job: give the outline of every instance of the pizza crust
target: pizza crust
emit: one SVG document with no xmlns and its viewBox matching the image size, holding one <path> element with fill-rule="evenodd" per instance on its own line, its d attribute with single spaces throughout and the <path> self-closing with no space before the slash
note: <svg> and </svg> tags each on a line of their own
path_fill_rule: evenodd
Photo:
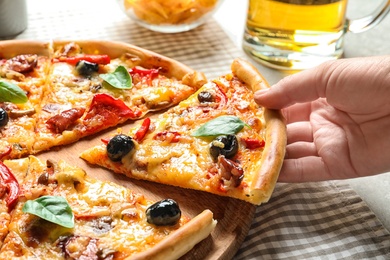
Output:
<svg viewBox="0 0 390 260">
<path fill-rule="evenodd" d="M 36 54 L 50 57 L 56 47 L 64 45 L 71 42 L 75 42 L 82 47 L 85 53 L 96 54 L 106 54 L 113 58 L 117 58 L 126 53 L 129 55 L 129 59 L 133 59 L 139 65 L 149 69 L 154 68 L 158 68 L 162 73 L 168 77 L 173 77 L 180 80 L 183 79 L 185 84 L 190 84 L 199 88 L 207 81 L 204 73 L 195 71 L 182 63 L 173 59 L 139 47 L 134 45 L 120 42 L 110 41 L 84 40 L 73 40 L 45 42 L 32 40 L 8 40 L 0 42 L 0 58 L 11 58 L 17 55 L 24 54 Z"/>
<path fill-rule="evenodd" d="M 45 56 L 49 56 L 50 54 L 49 44 L 48 42 L 44 42 L 32 40 L 7 40 L 3 41 L 0 41 L 0 58 L 4 58 L 8 59 L 13 57 L 17 55 L 26 54 L 36 54 Z"/>
<path fill-rule="evenodd" d="M 126 259 L 137 260 L 145 259 L 162 260 L 177 259 L 182 256 L 186 253 L 190 251 L 196 244 L 208 237 L 215 227 L 217 223 L 217 221 L 213 219 L 213 213 L 209 210 L 205 210 L 200 214 L 198 215 L 185 225 L 181 228 L 149 250 L 132 256 Z"/>
<path fill-rule="evenodd" d="M 256 176 L 255 176 L 251 187 L 253 192 L 251 201 L 255 204 L 260 204 L 269 200 L 275 187 L 284 158 L 287 141 L 286 127 L 284 119 L 280 111 L 278 110 L 264 109 L 264 116 L 266 128 L 265 137 L 266 144 L 264 148 L 259 169 L 255 172 Z M 231 67 L 233 74 L 249 86 L 250 86 L 253 92 L 263 89 L 269 88 L 269 85 L 256 68 L 251 64 L 241 59 L 235 59 L 233 62 Z"/>
<path fill-rule="evenodd" d="M 195 82 L 201 86 L 206 79 L 203 73 L 197 72 L 185 65 L 175 60 L 148 50 L 141 48 L 137 46 L 120 42 L 110 41 L 82 40 L 72 41 L 66 40 L 68 41 L 57 41 L 53 42 L 53 47 L 54 49 L 59 46 L 64 45 L 70 42 L 75 42 L 82 48 L 84 53 L 106 54 L 113 58 L 117 58 L 125 54 L 136 63 L 140 66 L 150 69 L 153 68 L 160 69 L 161 72 L 168 77 L 174 77 L 177 79 L 182 79 L 185 77 L 193 77 L 201 82 Z"/>
</svg>

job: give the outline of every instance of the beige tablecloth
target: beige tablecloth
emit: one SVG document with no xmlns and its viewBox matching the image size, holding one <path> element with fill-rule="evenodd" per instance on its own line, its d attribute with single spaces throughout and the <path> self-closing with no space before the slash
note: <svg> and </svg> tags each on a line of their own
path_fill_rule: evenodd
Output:
<svg viewBox="0 0 390 260">
<path fill-rule="evenodd" d="M 349 186 L 342 182 L 323 182 L 319 183 L 293 184 L 278 184 L 270 202 L 258 207 L 251 229 L 235 259 L 390 259 L 390 235 L 367 206 Z M 82 0 L 78 1 L 30 0 L 28 4 L 29 22 L 27 30 L 15 38 L 18 39 L 35 39 L 40 40 L 63 39 L 101 39 L 127 42 L 151 50 L 180 61 L 197 70 L 203 71 L 210 79 L 230 71 L 230 63 L 235 58 L 244 56 L 243 52 L 234 45 L 215 21 L 211 20 L 206 24 L 192 31 L 178 34 L 161 34 L 149 31 L 136 25 L 125 16 L 113 0 Z"/>
</svg>

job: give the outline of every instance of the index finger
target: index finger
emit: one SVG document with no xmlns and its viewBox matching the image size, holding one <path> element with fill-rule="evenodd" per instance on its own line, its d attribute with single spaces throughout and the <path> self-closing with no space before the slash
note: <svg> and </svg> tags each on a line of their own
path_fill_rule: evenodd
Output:
<svg viewBox="0 0 390 260">
<path fill-rule="evenodd" d="M 255 101 L 260 105 L 268 108 L 277 109 L 285 108 L 294 104 L 312 101 L 321 97 L 325 97 L 326 93 L 327 82 L 332 74 L 332 62 L 326 62 L 320 66 L 300 72 L 296 74 L 288 76 L 284 78 L 270 88 L 265 90 L 257 91 L 254 96 Z"/>
</svg>

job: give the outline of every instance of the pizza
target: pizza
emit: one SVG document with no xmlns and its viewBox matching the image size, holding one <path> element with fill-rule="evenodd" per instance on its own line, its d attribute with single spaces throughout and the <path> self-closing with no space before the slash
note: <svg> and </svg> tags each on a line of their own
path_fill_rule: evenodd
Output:
<svg viewBox="0 0 390 260">
<path fill-rule="evenodd" d="M 81 138 L 95 134 L 103 130 L 123 123 L 128 120 L 136 120 L 143 117 L 149 112 L 163 110 L 178 103 L 196 91 L 205 81 L 204 75 L 191 69 L 176 61 L 128 44 L 111 42 L 85 41 L 74 42 L 60 41 L 50 43 L 15 41 L 2 41 L 0 47 L 0 158 L 19 158 L 75 142 Z"/>
<path fill-rule="evenodd" d="M 269 86 L 254 66 L 238 58 L 231 65 L 232 72 L 206 83 L 195 93 L 172 108 L 154 118 L 147 117 L 127 132 L 119 130 L 103 140 L 101 144 L 90 148 L 81 153 L 81 158 L 92 164 L 101 166 L 132 178 L 140 179 L 208 192 L 219 195 L 240 199 L 258 205 L 269 200 L 277 180 L 284 156 L 286 141 L 285 125 L 279 111 L 263 109 L 254 102 L 253 95 L 255 91 Z"/>
<path fill-rule="evenodd" d="M 120 185 L 111 182 L 98 180 L 91 177 L 81 168 L 70 165 L 64 161 L 50 161 L 44 162 L 33 156 L 0 162 L 0 169 L 2 176 L 8 175 L 8 183 L 11 187 L 7 196 L 2 202 L 0 238 L 2 243 L 0 250 L 0 259 L 177 259 L 188 251 L 197 243 L 207 237 L 214 228 L 216 224 L 211 211 L 205 210 L 195 217 L 190 219 L 181 212 L 179 204 L 174 200 L 167 198 L 160 201 L 153 201 L 142 195 Z"/>
<path fill-rule="evenodd" d="M 211 234 L 225 234 L 226 226 L 218 227 L 217 222 L 226 224 L 224 206 L 227 199 L 236 206 L 247 205 L 251 208 L 269 200 L 275 185 L 284 156 L 286 141 L 285 125 L 280 111 L 264 109 L 253 101 L 253 92 L 269 86 L 260 73 L 246 61 L 238 59 L 231 64 L 232 71 L 209 82 L 203 73 L 195 71 L 177 61 L 129 44 L 106 41 L 1 41 L 0 46 L 0 259 L 178 259 Z M 199 259 L 219 243 L 204 241 L 195 250 Z M 187 206 L 197 196 L 198 203 L 182 212 L 179 205 Z M 249 226 L 235 228 L 243 239 Z"/>
</svg>

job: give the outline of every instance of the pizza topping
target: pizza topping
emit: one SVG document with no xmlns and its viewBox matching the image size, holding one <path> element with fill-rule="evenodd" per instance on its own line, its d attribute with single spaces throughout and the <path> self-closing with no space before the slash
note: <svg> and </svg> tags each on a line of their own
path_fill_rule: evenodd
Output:
<svg viewBox="0 0 390 260">
<path fill-rule="evenodd" d="M 108 94 L 104 93 L 99 93 L 94 95 L 89 109 L 87 113 L 84 118 L 83 123 L 86 128 L 85 132 L 95 133 L 95 132 L 108 127 L 113 126 L 128 119 L 134 119 L 139 118 L 142 113 L 141 109 L 133 111 L 121 100 L 115 98 Z"/>
<path fill-rule="evenodd" d="M 161 109 L 165 107 L 167 107 L 171 104 L 172 104 L 174 96 L 175 96 L 174 90 L 170 88 L 165 86 L 160 86 L 162 87 L 156 87 L 145 92 L 144 96 L 142 96 L 142 99 L 148 109 L 154 110 L 155 109 Z"/>
<path fill-rule="evenodd" d="M 0 151 L 0 160 L 5 157 L 9 155 L 10 153 L 11 155 L 12 150 L 12 146 L 10 145 L 6 147 L 5 147 L 4 151 Z"/>
<path fill-rule="evenodd" d="M 102 216 L 102 217 L 94 219 L 92 222 L 93 229 L 95 233 L 100 234 L 106 233 L 112 229 L 113 228 L 112 224 L 113 220 L 110 216 Z"/>
<path fill-rule="evenodd" d="M 28 98 L 24 91 L 18 86 L 9 82 L 4 81 L 0 81 L 0 102 L 11 102 L 17 104 L 26 103 L 28 100 Z"/>
<path fill-rule="evenodd" d="M 32 215 L 22 217 L 26 220 L 19 225 L 19 231 L 24 239 L 27 246 L 35 248 L 40 244 L 46 241 L 49 237 L 52 232 L 56 229 L 56 225 L 43 219 L 36 217 Z"/>
<path fill-rule="evenodd" d="M 6 126 L 9 121 L 9 117 L 7 111 L 3 108 L 0 107 L 0 128 L 4 127 L 5 126 Z"/>
<path fill-rule="evenodd" d="M 64 106 L 59 104 L 49 103 L 47 104 L 45 104 L 42 108 L 42 110 L 47 112 L 50 113 L 57 113 L 62 109 L 66 106 Z"/>
<path fill-rule="evenodd" d="M 4 163 L 0 161 L 0 174 L 1 182 L 5 184 L 6 188 L 7 188 L 8 194 L 5 200 L 8 208 L 10 211 L 14 207 L 18 199 L 20 191 L 20 187 L 18 181 L 9 169 Z"/>
<path fill-rule="evenodd" d="M 217 83 L 218 93 L 219 91 L 218 96 L 219 107 L 221 108 L 225 106 L 228 100 L 228 97 L 227 97 L 225 92 Z"/>
<path fill-rule="evenodd" d="M 197 97 L 199 102 L 204 103 L 210 102 L 214 102 L 214 98 L 212 94 L 213 93 L 211 93 L 207 91 L 201 91 L 198 95 Z"/>
<path fill-rule="evenodd" d="M 141 126 L 137 131 L 134 136 L 134 141 L 135 139 L 138 143 L 139 142 L 144 138 L 146 134 L 149 129 L 151 121 L 150 118 L 145 118 Z"/>
<path fill-rule="evenodd" d="M 166 199 L 155 203 L 148 208 L 147 208 L 146 212 L 147 222 L 158 226 L 171 226 L 177 224 L 181 217 L 181 211 L 177 202 L 171 199 Z"/>
<path fill-rule="evenodd" d="M 72 210 L 69 205 L 65 198 L 60 196 L 43 196 L 33 200 L 28 200 L 23 206 L 22 211 L 25 213 L 29 213 L 37 216 L 48 221 L 59 225 L 68 228 L 74 228 L 74 216 Z"/>
<path fill-rule="evenodd" d="M 46 173 L 50 174 L 49 175 L 49 177 L 54 174 L 56 163 L 51 160 L 47 160 L 46 163 Z"/>
<path fill-rule="evenodd" d="M 71 125 L 75 123 L 84 113 L 85 112 L 85 108 L 71 108 L 73 109 L 66 110 L 57 115 L 54 116 L 47 120 L 46 123 L 47 124 L 49 129 L 55 133 L 61 133 L 65 130 Z"/>
<path fill-rule="evenodd" d="M 110 57 L 107 55 L 97 55 L 86 54 L 82 55 L 79 55 L 70 57 L 62 56 L 59 57 L 55 59 L 53 59 L 53 62 L 65 62 L 72 65 L 76 65 L 79 61 L 87 61 L 92 63 L 101 64 L 105 65 L 110 63 Z"/>
<path fill-rule="evenodd" d="M 47 160 L 46 163 L 46 167 L 45 172 L 39 175 L 37 182 L 39 184 L 47 186 L 50 183 L 52 183 L 56 181 L 53 177 L 53 179 L 49 178 L 54 175 L 54 168 L 56 165 L 57 164 L 50 160 Z"/>
<path fill-rule="evenodd" d="M 99 249 L 97 253 L 97 256 L 99 260 L 110 260 L 114 259 L 114 255 L 116 252 L 116 251 L 112 249 L 102 248 L 104 249 Z"/>
<path fill-rule="evenodd" d="M 69 42 L 60 48 L 56 51 L 55 56 L 59 57 L 60 56 L 74 56 L 81 52 L 81 48 L 77 43 L 73 42 Z"/>
<path fill-rule="evenodd" d="M 146 77 L 151 80 L 157 77 L 159 73 L 159 69 L 142 69 L 135 67 L 131 69 L 130 68 L 129 72 L 131 76 L 135 76 L 138 75 L 142 77 Z"/>
<path fill-rule="evenodd" d="M 132 150 L 133 150 L 135 146 L 132 138 L 129 136 L 122 134 L 118 134 L 111 138 L 107 145 L 107 154 L 110 159 L 115 162 L 119 161 L 127 154 Z"/>
<path fill-rule="evenodd" d="M 84 60 L 80 60 L 82 61 L 77 62 L 76 67 L 75 67 L 78 73 L 83 76 L 89 76 L 95 72 L 97 72 L 99 69 L 99 64 L 90 62 Z"/>
<path fill-rule="evenodd" d="M 35 109 L 33 108 L 29 108 L 31 109 L 21 110 L 17 109 L 13 109 L 9 111 L 9 116 L 12 118 L 16 118 L 24 116 L 31 116 L 36 113 Z"/>
<path fill-rule="evenodd" d="M 67 259 L 88 259 L 95 260 L 99 259 L 97 255 L 99 250 L 97 244 L 97 239 L 86 236 L 74 235 L 66 237 L 61 237 L 58 243 L 58 245 L 64 253 Z"/>
<path fill-rule="evenodd" d="M 38 58 L 39 57 L 35 54 L 27 54 L 23 55 L 19 55 L 13 58 L 8 60 L 6 63 L 9 69 L 20 73 L 23 73 L 31 71 L 37 66 Z"/>
<path fill-rule="evenodd" d="M 47 186 L 50 182 L 50 176 L 49 171 L 48 173 L 47 171 L 39 175 L 38 180 L 37 178 L 37 183 L 42 185 Z"/>
<path fill-rule="evenodd" d="M 223 157 L 231 158 L 237 154 L 239 147 L 237 137 L 234 135 L 223 135 L 215 138 L 212 142 L 210 148 L 210 153 L 214 160 L 218 160 L 216 159 L 221 155 L 225 156 Z"/>
<path fill-rule="evenodd" d="M 165 131 L 157 133 L 154 137 L 155 140 L 166 141 L 170 143 L 175 143 L 180 141 L 181 135 L 179 132 L 173 131 Z"/>
<path fill-rule="evenodd" d="M 238 187 L 241 183 L 242 180 L 244 176 L 244 172 L 241 166 L 237 163 L 233 161 L 226 158 L 222 155 L 218 157 L 218 160 L 219 172 L 224 181 L 225 189 L 228 187 Z"/>
<path fill-rule="evenodd" d="M 265 146 L 265 141 L 263 140 L 251 138 L 243 138 L 242 140 L 244 141 L 245 145 L 248 149 L 254 149 L 261 148 Z"/>
<path fill-rule="evenodd" d="M 102 79 L 113 87 L 120 89 L 130 89 L 132 86 L 132 79 L 129 73 L 125 67 L 123 66 L 118 66 L 113 73 L 101 74 L 99 75 Z"/>
<path fill-rule="evenodd" d="M 104 111 L 111 115 L 115 115 L 119 117 L 136 118 L 141 115 L 141 111 L 133 111 L 128 107 L 126 105 L 122 100 L 116 99 L 110 95 L 105 93 L 99 93 L 94 95 L 88 113 L 84 119 L 91 119 L 94 115 L 99 114 L 104 116 Z"/>
<path fill-rule="evenodd" d="M 195 131 L 191 135 L 197 137 L 207 136 L 230 135 L 238 133 L 246 124 L 239 118 L 235 116 L 225 115 L 224 116 L 220 116 L 209 121 L 200 127 Z"/>
</svg>

